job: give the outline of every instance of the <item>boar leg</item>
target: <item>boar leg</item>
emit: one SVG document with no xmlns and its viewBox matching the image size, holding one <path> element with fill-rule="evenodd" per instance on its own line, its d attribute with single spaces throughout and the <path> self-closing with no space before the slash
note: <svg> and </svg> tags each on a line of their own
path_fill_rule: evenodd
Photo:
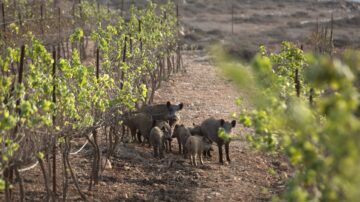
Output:
<svg viewBox="0 0 360 202">
<path fill-rule="evenodd" d="M 210 151 L 212 150 L 205 150 L 207 151 L 203 151 L 203 155 L 204 157 L 208 157 L 211 158 L 212 157 Z"/>
<path fill-rule="evenodd" d="M 178 140 L 179 150 L 179 154 L 182 154 L 182 150 L 185 148 L 181 149 L 183 148 L 181 147 L 182 145 L 179 139 Z"/>
<path fill-rule="evenodd" d="M 154 157 L 156 158 L 158 155 L 158 148 L 155 144 L 154 146 Z"/>
<path fill-rule="evenodd" d="M 164 149 L 165 147 L 165 151 L 168 152 L 168 147 L 167 140 L 164 140 L 163 147 Z"/>
<path fill-rule="evenodd" d="M 225 146 L 226 158 L 228 162 L 231 162 L 229 155 L 229 143 L 226 143 Z"/>
<path fill-rule="evenodd" d="M 185 160 L 187 157 L 187 153 L 188 153 L 186 148 L 183 146 L 183 153 Z"/>
<path fill-rule="evenodd" d="M 173 140 L 169 140 L 167 141 L 169 145 L 169 152 L 172 152 L 172 148 L 171 141 Z"/>
<path fill-rule="evenodd" d="M 212 157 L 210 152 L 211 152 L 210 148 L 209 151 L 208 149 L 206 153 L 208 157 L 211 158 Z"/>
<path fill-rule="evenodd" d="M 190 165 L 193 165 L 193 155 L 190 155 Z"/>
<path fill-rule="evenodd" d="M 222 165 L 224 163 L 223 160 L 223 154 L 222 149 L 222 145 L 218 144 L 219 157 L 219 161 Z"/>
<path fill-rule="evenodd" d="M 137 134 L 137 139 L 139 143 L 142 143 L 141 135 L 140 130 Z"/>
<path fill-rule="evenodd" d="M 160 159 L 163 158 L 164 158 L 164 146 L 160 146 L 159 150 L 160 154 Z"/>
<path fill-rule="evenodd" d="M 166 140 L 164 140 L 165 152 L 169 153 L 167 152 L 169 152 L 168 141 Z"/>
<path fill-rule="evenodd" d="M 200 164 L 203 165 L 203 160 L 202 153 L 200 151 L 198 154 L 200 160 Z"/>
<path fill-rule="evenodd" d="M 132 128 L 134 127 L 130 128 L 130 132 L 132 137 L 132 141 L 135 141 L 136 139 L 136 128 Z"/>
</svg>

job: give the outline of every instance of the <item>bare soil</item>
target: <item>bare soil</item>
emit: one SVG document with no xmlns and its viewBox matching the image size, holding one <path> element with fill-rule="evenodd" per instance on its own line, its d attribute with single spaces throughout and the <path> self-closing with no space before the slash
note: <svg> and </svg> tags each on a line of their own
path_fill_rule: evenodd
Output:
<svg viewBox="0 0 360 202">
<path fill-rule="evenodd" d="M 353 48 L 360 48 L 360 33 L 358 30 L 360 23 L 360 4 L 345 0 L 270 0 L 230 0 L 225 1 L 209 0 L 183 0 L 179 2 L 181 20 L 184 25 L 184 42 L 191 48 L 196 48 L 200 49 L 205 48 L 211 43 L 220 41 L 227 45 L 230 53 L 244 59 L 249 60 L 258 49 L 259 45 L 265 45 L 271 49 L 277 49 L 281 41 L 287 40 L 304 45 L 305 50 L 309 51 L 313 50 L 313 44 L 311 41 L 311 35 L 318 27 L 319 31 L 323 28 L 330 28 L 330 22 L 332 14 L 334 21 L 334 45 L 336 49 Z M 233 13 L 233 27 L 232 24 L 232 11 Z"/>
<path fill-rule="evenodd" d="M 82 190 L 91 201 L 267 201 L 275 194 L 281 193 L 285 187 L 284 183 L 291 168 L 290 168 L 283 157 L 265 155 L 250 149 L 244 140 L 233 141 L 230 145 L 230 157 L 233 162 L 222 165 L 218 163 L 218 152 L 215 145 L 212 159 L 205 159 L 204 166 L 192 167 L 189 163 L 189 159 L 185 159 L 178 154 L 177 141 L 173 140 L 173 153 L 167 153 L 164 159 L 160 160 L 153 157 L 151 148 L 134 143 L 122 143 L 116 148 L 115 156 L 111 158 L 112 168 L 104 171 L 100 182 L 91 192 L 87 191 L 92 159 L 92 148 L 88 146 L 78 154 L 71 156 L 71 162 L 79 181 Z M 182 123 L 190 127 L 193 122 L 198 123 L 209 117 L 230 119 L 230 114 L 239 110 L 234 101 L 236 97 L 242 95 L 233 86 L 231 81 L 223 79 L 219 76 L 215 67 L 211 65 L 205 53 L 201 52 L 188 52 L 183 56 L 186 67 L 186 72 L 176 74 L 168 81 L 163 83 L 155 98 L 155 103 L 162 103 L 167 101 L 184 103 L 184 108 L 180 113 Z M 27 201 L 45 201 L 45 190 L 43 186 L 43 178 L 39 166 L 21 174 L 24 180 Z M 74 183 L 70 179 L 68 201 L 83 201 L 75 189 Z M 233 132 L 241 137 L 247 132 L 239 123 Z M 81 147 L 83 141 L 75 141 L 73 149 Z M 15 183 L 14 196 L 18 200 L 19 189 Z M 58 190 L 62 189 L 62 179 L 58 176 Z M 58 159 L 58 170 L 61 175 L 61 161 Z M 5 195 L 0 194 L 0 201 Z"/>
</svg>

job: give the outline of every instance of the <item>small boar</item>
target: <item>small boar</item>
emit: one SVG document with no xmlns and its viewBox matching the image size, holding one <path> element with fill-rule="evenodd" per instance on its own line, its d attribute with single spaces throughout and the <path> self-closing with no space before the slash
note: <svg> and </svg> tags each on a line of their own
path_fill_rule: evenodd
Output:
<svg viewBox="0 0 360 202">
<path fill-rule="evenodd" d="M 166 146 L 166 141 L 169 139 L 171 139 L 171 129 L 167 122 L 159 122 L 161 123 L 157 123 L 151 130 L 149 140 L 151 146 L 153 146 L 154 150 L 154 157 L 158 157 L 163 158 L 164 156 L 164 152 L 163 154 L 164 149 Z"/>
<path fill-rule="evenodd" d="M 169 134 L 170 138 L 166 138 L 165 142 L 165 146 L 166 152 L 171 152 L 171 146 L 172 138 L 171 138 L 173 131 L 168 122 L 164 121 L 156 121 L 155 123 L 154 121 L 154 126 L 156 125 L 160 127 L 160 128 L 163 127 L 168 131 L 170 135 Z"/>
<path fill-rule="evenodd" d="M 194 136 L 190 136 L 187 140 L 185 146 L 185 147 L 187 151 L 190 156 L 190 164 L 196 166 L 197 166 L 197 163 L 196 158 L 198 157 L 200 161 L 200 164 L 203 165 L 203 160 L 202 156 L 203 152 L 209 150 L 211 147 L 211 141 L 207 138 L 203 136 L 200 136 L 196 135 Z"/>
<path fill-rule="evenodd" d="M 132 115 L 130 115 L 123 120 L 123 124 L 127 126 L 130 130 L 133 140 L 137 139 L 136 138 L 136 134 L 137 134 L 137 138 L 140 143 L 142 142 L 141 139 L 141 135 L 146 139 L 148 140 L 149 139 L 149 135 L 151 130 L 154 125 L 154 121 L 151 115 L 146 113 L 136 113 Z M 137 132 L 138 129 L 138 134 Z"/>
<path fill-rule="evenodd" d="M 170 126 L 172 130 L 171 131 L 171 137 L 174 131 L 174 127 L 176 124 L 177 123 L 180 121 L 180 117 L 177 113 L 173 119 L 169 121 L 169 126 Z M 171 141 L 172 143 L 172 138 L 170 139 L 166 142 L 168 150 L 166 151 L 168 152 L 172 152 L 172 146 Z"/>
<path fill-rule="evenodd" d="M 185 156 L 187 152 L 186 151 L 185 145 L 187 140 L 191 135 L 191 134 L 188 128 L 186 128 L 183 124 L 181 125 L 177 125 L 179 124 L 175 125 L 174 131 L 172 137 L 173 138 L 177 138 L 178 143 L 179 147 L 179 154 L 184 154 L 184 156 Z"/>
<path fill-rule="evenodd" d="M 234 120 L 230 122 L 228 122 L 222 119 L 218 120 L 213 118 L 209 118 L 202 122 L 201 127 L 201 131 L 202 135 L 208 138 L 212 141 L 217 143 L 218 148 L 219 152 L 219 162 L 223 164 L 223 156 L 222 147 L 225 143 L 225 146 L 226 158 L 229 163 L 231 161 L 229 155 L 229 145 L 231 140 L 226 141 L 220 137 L 219 136 L 218 132 L 220 128 L 224 129 L 225 133 L 230 134 L 232 129 L 236 126 L 236 121 Z"/>
<path fill-rule="evenodd" d="M 191 135 L 195 135 L 204 136 L 201 132 L 201 126 L 194 123 L 193 122 L 193 127 L 188 127 L 189 131 L 190 131 Z M 203 156 L 206 157 L 210 157 L 210 158 L 212 157 L 210 152 L 213 151 L 212 147 L 208 150 L 204 151 Z"/>
</svg>

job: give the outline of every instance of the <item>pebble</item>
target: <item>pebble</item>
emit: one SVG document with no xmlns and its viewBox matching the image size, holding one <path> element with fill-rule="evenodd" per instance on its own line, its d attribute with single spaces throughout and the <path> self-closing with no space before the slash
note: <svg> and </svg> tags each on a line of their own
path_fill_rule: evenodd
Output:
<svg viewBox="0 0 360 202">
<path fill-rule="evenodd" d="M 279 167 L 280 170 L 284 171 L 288 170 L 288 165 L 285 163 L 281 163 Z"/>
<path fill-rule="evenodd" d="M 288 176 L 286 172 L 281 172 L 281 176 L 280 174 L 282 180 L 284 180 L 288 179 Z"/>
</svg>

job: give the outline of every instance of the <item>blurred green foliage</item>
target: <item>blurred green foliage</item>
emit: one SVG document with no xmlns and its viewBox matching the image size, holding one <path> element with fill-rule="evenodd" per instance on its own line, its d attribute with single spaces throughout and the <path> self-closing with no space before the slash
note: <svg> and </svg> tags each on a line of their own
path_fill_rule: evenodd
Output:
<svg viewBox="0 0 360 202">
<path fill-rule="evenodd" d="M 274 197 L 274 201 L 358 201 L 360 194 L 360 124 L 359 119 L 355 114 L 358 107 L 359 93 L 354 84 L 354 80 L 359 73 L 360 59 L 360 53 L 355 51 L 346 51 L 340 58 L 332 58 L 327 55 L 321 55 L 305 54 L 291 42 L 283 42 L 279 53 L 268 53 L 265 47 L 260 47 L 260 53 L 255 56 L 250 65 L 245 65 L 233 58 L 228 57 L 222 50 L 221 46 L 214 46 L 211 51 L 214 58 L 223 73 L 232 79 L 250 102 L 254 104 L 253 110 L 242 110 L 238 118 L 244 127 L 254 128 L 254 132 L 250 134 L 245 134 L 251 145 L 260 150 L 271 152 L 280 152 L 286 154 L 291 164 L 295 169 L 294 175 L 289 179 L 286 191 L 280 196 Z M 301 84 L 299 97 L 296 92 L 295 71 L 298 71 L 298 81 Z M 310 93 L 313 97 L 313 104 L 309 103 Z M 312 88 L 314 93 L 309 92 Z"/>
</svg>

